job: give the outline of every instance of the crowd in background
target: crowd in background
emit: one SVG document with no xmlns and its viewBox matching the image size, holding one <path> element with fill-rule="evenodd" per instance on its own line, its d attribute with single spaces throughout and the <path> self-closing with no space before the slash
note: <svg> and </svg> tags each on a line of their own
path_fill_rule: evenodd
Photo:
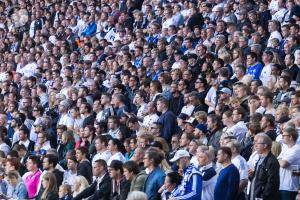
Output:
<svg viewBox="0 0 300 200">
<path fill-rule="evenodd" d="M 200 200 L 291 200 L 300 199 L 300 92 L 300 0 L 90 0 L 0 0 L 0 199 L 77 200 L 83 199 L 94 200 Z"/>
</svg>

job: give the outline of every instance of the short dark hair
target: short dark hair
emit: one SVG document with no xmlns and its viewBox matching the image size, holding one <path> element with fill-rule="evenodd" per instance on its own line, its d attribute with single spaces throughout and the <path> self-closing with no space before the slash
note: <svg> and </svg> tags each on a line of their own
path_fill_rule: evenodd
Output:
<svg viewBox="0 0 300 200">
<path fill-rule="evenodd" d="M 55 168 L 58 162 L 58 157 L 52 154 L 47 154 L 44 156 L 44 160 L 46 157 L 48 160 L 49 164 L 53 164 L 53 168 Z"/>
<path fill-rule="evenodd" d="M 112 162 L 111 162 L 109 167 L 114 169 L 115 170 L 120 170 L 121 173 L 123 173 L 123 165 L 122 161 L 118 160 L 112 160 Z"/>
<path fill-rule="evenodd" d="M 100 164 L 102 166 L 107 170 L 107 165 L 106 161 L 102 159 L 99 159 L 93 162 Z"/>
<path fill-rule="evenodd" d="M 131 160 L 127 161 L 125 164 L 124 162 L 123 168 L 126 168 L 129 172 L 133 172 L 133 174 L 138 174 L 140 170 L 139 169 L 139 165 L 134 161 Z"/>
<path fill-rule="evenodd" d="M 219 151 L 222 151 L 222 153 L 227 155 L 229 158 L 230 160 L 232 156 L 232 154 L 231 149 L 228 147 L 223 147 L 225 146 L 221 147 L 220 147 Z"/>
<path fill-rule="evenodd" d="M 270 126 L 274 127 L 275 123 L 275 117 L 271 114 L 264 114 L 263 116 L 267 122 L 268 121 L 270 124 Z"/>
<path fill-rule="evenodd" d="M 77 150 L 79 151 L 87 157 L 88 157 L 89 153 L 87 148 L 83 146 L 79 147 Z"/>
<path fill-rule="evenodd" d="M 170 178 L 169 179 L 171 184 L 179 185 L 180 184 L 182 180 L 182 176 L 177 172 L 171 172 L 166 175 Z"/>
<path fill-rule="evenodd" d="M 30 160 L 35 164 L 38 166 L 39 166 L 40 162 L 40 161 L 39 157 L 34 155 L 30 155 L 28 158 L 28 160 Z"/>
</svg>

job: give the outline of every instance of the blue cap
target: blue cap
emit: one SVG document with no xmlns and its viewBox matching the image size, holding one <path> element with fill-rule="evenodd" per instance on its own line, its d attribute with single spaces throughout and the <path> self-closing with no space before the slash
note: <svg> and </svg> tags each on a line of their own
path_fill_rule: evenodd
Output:
<svg viewBox="0 0 300 200">
<path fill-rule="evenodd" d="M 204 124 L 199 124 L 195 127 L 200 130 L 205 134 L 207 133 L 207 126 Z"/>
</svg>

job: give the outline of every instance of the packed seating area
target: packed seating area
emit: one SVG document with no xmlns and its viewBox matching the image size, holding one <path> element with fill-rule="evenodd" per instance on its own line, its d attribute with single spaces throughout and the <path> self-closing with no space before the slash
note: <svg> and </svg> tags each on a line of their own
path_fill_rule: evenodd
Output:
<svg viewBox="0 0 300 200">
<path fill-rule="evenodd" d="M 300 0 L 94 0 L 0 0 L 0 199 L 19 200 L 31 199 L 42 200 L 250 200 L 300 200 L 300 93 Z"/>
</svg>

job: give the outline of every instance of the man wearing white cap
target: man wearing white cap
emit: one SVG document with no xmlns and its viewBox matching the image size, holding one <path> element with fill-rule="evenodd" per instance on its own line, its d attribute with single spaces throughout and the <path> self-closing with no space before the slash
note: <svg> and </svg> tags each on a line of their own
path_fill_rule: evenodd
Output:
<svg viewBox="0 0 300 200">
<path fill-rule="evenodd" d="M 177 162 L 179 169 L 183 169 L 183 178 L 180 185 L 173 191 L 172 191 L 170 200 L 179 200 L 183 199 L 188 200 L 201 200 L 202 182 L 202 178 L 201 174 L 198 169 L 191 163 L 190 162 L 190 155 L 188 151 L 184 150 L 178 150 L 175 155 L 170 161 L 173 162 Z"/>
</svg>

